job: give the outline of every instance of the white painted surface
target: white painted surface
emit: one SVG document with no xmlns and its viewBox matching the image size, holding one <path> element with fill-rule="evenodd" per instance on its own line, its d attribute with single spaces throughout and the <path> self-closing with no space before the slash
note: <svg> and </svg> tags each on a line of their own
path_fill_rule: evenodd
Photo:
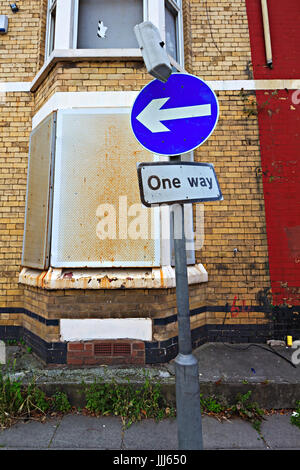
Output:
<svg viewBox="0 0 300 470">
<path fill-rule="evenodd" d="M 134 91 L 113 91 L 111 92 L 58 92 L 51 96 L 51 97 L 40 109 L 33 117 L 32 122 L 32 127 L 33 129 L 48 115 L 55 110 L 78 108 L 131 108 L 138 92 Z"/>
<path fill-rule="evenodd" d="M 165 19 L 164 15 L 165 13 L 164 8 L 164 4 L 165 3 L 160 0 L 149 0 L 148 3 L 148 20 L 152 22 L 159 30 L 163 41 L 165 40 Z"/>
<path fill-rule="evenodd" d="M 72 10 L 72 0 L 57 0 L 57 8 L 55 30 L 55 49 L 70 49 L 70 42 L 71 30 L 73 25 Z"/>
<path fill-rule="evenodd" d="M 300 89 L 300 79 L 280 79 L 276 80 L 227 80 L 205 81 L 214 91 L 226 91 L 253 90 L 266 90 L 283 89 L 296 90 Z M 109 106 L 109 101 L 113 93 L 115 96 L 123 94 L 126 101 L 126 96 L 130 98 L 130 107 L 132 104 L 132 100 L 137 96 L 138 92 L 119 91 L 121 92 L 58 92 L 54 94 L 44 106 L 50 102 L 56 102 L 58 109 L 62 109 L 68 104 L 69 107 L 84 107 L 88 106 L 95 107 L 99 106 L 99 99 L 105 99 L 104 96 L 107 96 L 107 106 Z M 0 82 L 0 92 L 29 92 L 44 69 L 44 66 L 35 77 L 32 82 Z M 53 51 L 60 55 L 51 54 L 51 59 L 60 57 L 63 58 L 71 57 L 73 50 L 67 51 Z M 76 57 L 82 56 L 86 58 L 86 54 L 82 50 L 76 52 Z M 118 50 L 118 57 L 125 52 L 130 50 Z M 121 106 L 121 104 L 115 103 L 110 106 Z M 140 56 L 140 51 L 137 49 L 137 56 Z M 76 98 L 76 105 L 71 103 Z M 93 104 L 96 97 L 97 103 Z M 182 73 L 186 72 L 182 68 Z M 68 100 L 65 96 L 69 95 Z M 149 75 L 149 80 L 152 78 Z M 92 50 L 90 57 L 92 57 Z M 98 52 L 98 58 L 100 57 Z"/>
<path fill-rule="evenodd" d="M 4 82 L 0 83 L 0 92 L 29 92 L 31 87 L 31 82 Z"/>
<path fill-rule="evenodd" d="M 53 111 L 59 109 L 79 108 L 84 107 L 88 108 L 103 107 L 111 108 L 116 107 L 132 107 L 133 103 L 139 92 L 135 91 L 108 91 L 106 92 L 58 92 L 53 95 L 49 99 L 33 117 L 32 122 L 32 128 L 36 127 L 45 117 Z M 212 81 L 207 81 L 207 83 L 213 90 L 220 91 L 258 90 L 289 89 L 295 90 L 300 89 L 300 79 L 298 80 L 244 80 Z M 20 85 L 14 84 L 0 83 L 0 91 L 22 91 Z M 23 91 L 28 91 L 25 85 Z"/>
<path fill-rule="evenodd" d="M 211 104 L 205 104 L 190 106 L 174 108 L 160 109 L 170 100 L 170 97 L 162 98 L 154 99 L 148 103 L 146 107 L 137 115 L 136 119 L 146 127 L 151 133 L 167 132 L 171 130 L 160 121 L 176 120 L 179 119 L 186 119 L 194 117 L 207 116 L 211 116 Z"/>
<path fill-rule="evenodd" d="M 107 339 L 136 339 L 148 341 L 152 341 L 152 320 L 143 318 L 131 318 L 127 319 L 60 319 L 60 329 L 61 341 L 81 341 Z"/>
</svg>

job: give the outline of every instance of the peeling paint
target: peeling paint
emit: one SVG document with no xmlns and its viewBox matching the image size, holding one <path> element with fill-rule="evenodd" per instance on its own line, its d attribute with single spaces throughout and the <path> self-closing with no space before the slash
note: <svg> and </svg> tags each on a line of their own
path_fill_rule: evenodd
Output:
<svg viewBox="0 0 300 470">
<path fill-rule="evenodd" d="M 48 289 L 130 289 L 173 288 L 176 286 L 175 275 L 175 269 L 171 266 L 164 266 L 160 268 L 154 268 L 150 271 L 137 268 L 128 270 L 122 269 L 105 269 L 101 270 L 93 269 L 79 270 L 74 269 L 71 273 L 69 270 L 50 268 L 46 271 L 42 271 L 29 268 L 23 268 L 19 276 L 19 282 L 28 285 Z M 202 264 L 196 264 L 198 265 L 188 266 L 188 278 L 189 284 L 196 284 L 208 281 L 208 276 L 206 271 Z"/>
</svg>

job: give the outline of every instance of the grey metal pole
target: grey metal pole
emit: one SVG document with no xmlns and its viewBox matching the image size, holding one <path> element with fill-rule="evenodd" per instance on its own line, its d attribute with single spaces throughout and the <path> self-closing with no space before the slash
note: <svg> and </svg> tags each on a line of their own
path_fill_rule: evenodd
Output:
<svg viewBox="0 0 300 470">
<path fill-rule="evenodd" d="M 178 354 L 175 360 L 176 388 L 176 402 L 178 434 L 178 442 L 180 450 L 203 450 L 202 425 L 200 403 L 200 390 L 199 381 L 198 362 L 192 353 L 192 347 L 190 323 L 189 300 L 186 251 L 184 229 L 184 204 L 178 204 L 173 207 L 174 246 L 175 256 L 176 290 L 178 329 Z"/>
</svg>

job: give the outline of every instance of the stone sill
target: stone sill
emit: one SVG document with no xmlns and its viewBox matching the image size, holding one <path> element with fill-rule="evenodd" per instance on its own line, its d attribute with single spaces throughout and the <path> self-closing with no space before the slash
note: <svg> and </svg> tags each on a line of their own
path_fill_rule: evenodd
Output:
<svg viewBox="0 0 300 470">
<path fill-rule="evenodd" d="M 141 268 L 129 269 L 72 269 L 50 268 L 46 271 L 24 267 L 19 275 L 19 283 L 31 286 L 50 290 L 59 289 L 161 289 L 176 288 L 175 272 L 175 268 L 170 266 L 164 266 L 160 268 L 139 269 Z M 208 281 L 208 274 L 202 264 L 188 266 L 188 284 L 196 284 Z"/>
<path fill-rule="evenodd" d="M 30 91 L 35 92 L 57 62 L 89 61 L 118 60 L 132 60 L 143 61 L 142 55 L 140 49 L 61 49 L 63 50 L 56 49 L 51 54 L 34 78 L 31 84 Z M 170 62 L 179 72 L 187 73 L 173 58 L 169 56 Z"/>
</svg>

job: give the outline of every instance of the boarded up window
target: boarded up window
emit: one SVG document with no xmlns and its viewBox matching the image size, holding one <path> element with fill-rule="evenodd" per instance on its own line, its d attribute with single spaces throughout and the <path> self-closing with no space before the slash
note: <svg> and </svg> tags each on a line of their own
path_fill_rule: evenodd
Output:
<svg viewBox="0 0 300 470">
<path fill-rule="evenodd" d="M 49 267 L 49 244 L 51 225 L 51 209 L 53 168 L 55 133 L 55 113 L 48 117 L 36 128 L 32 131 L 30 139 L 29 162 L 28 167 L 27 188 L 24 237 L 23 242 L 22 265 L 30 267 L 43 269 Z"/>
<path fill-rule="evenodd" d="M 134 137 L 130 125 L 130 108 L 112 109 L 98 109 L 58 110 L 57 123 L 57 144 L 56 151 L 53 214 L 53 230 L 51 248 L 51 267 L 109 267 L 116 266 L 125 267 L 160 266 L 160 258 L 159 208 L 148 209 L 141 205 L 140 200 L 136 167 L 136 162 L 153 161 L 153 155 L 141 147 Z"/>
</svg>

